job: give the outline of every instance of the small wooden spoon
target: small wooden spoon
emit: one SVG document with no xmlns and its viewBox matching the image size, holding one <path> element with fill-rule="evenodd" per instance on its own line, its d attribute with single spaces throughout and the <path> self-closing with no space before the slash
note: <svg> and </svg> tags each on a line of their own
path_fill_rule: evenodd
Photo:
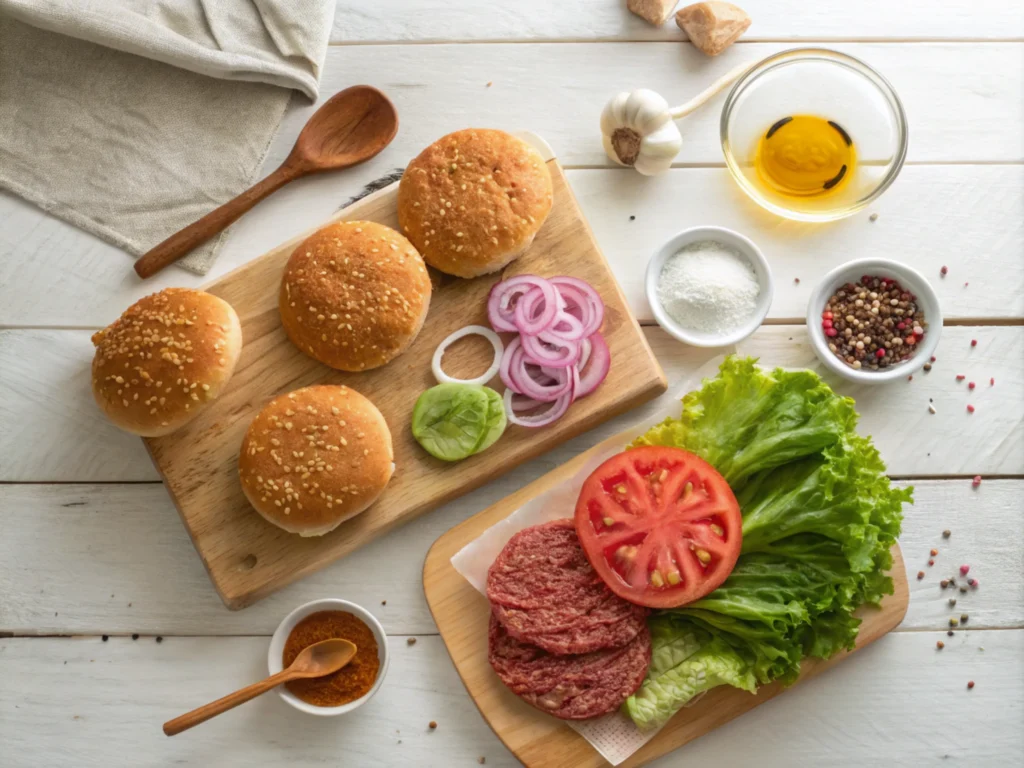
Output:
<svg viewBox="0 0 1024 768">
<path fill-rule="evenodd" d="M 304 127 L 287 159 L 279 168 L 246 191 L 165 240 L 138 259 L 133 266 L 140 278 L 148 278 L 220 232 L 265 198 L 286 184 L 305 175 L 350 167 L 374 157 L 392 141 L 398 130 L 398 117 L 394 105 L 382 92 L 370 86 L 361 85 L 350 87 L 334 95 L 315 112 Z"/>
<path fill-rule="evenodd" d="M 337 638 L 322 641 L 305 648 L 288 668 L 259 682 L 246 687 L 167 722 L 163 726 L 163 732 L 168 736 L 176 735 L 256 697 L 283 683 L 297 679 L 321 677 L 337 671 L 349 663 L 358 651 L 356 645 L 348 640 Z"/>
</svg>

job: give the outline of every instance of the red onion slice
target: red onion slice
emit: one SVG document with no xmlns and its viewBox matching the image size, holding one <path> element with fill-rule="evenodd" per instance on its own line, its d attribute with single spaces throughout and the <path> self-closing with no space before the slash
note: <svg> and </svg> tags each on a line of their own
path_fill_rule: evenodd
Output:
<svg viewBox="0 0 1024 768">
<path fill-rule="evenodd" d="M 564 414 L 574 399 L 572 391 L 568 392 L 549 404 L 548 408 L 540 413 L 533 413 L 526 398 L 522 397 L 516 407 L 513 406 L 514 393 L 507 388 L 504 395 L 504 401 L 506 416 L 509 422 L 522 426 L 532 428 L 542 427 L 554 422 Z M 520 415 L 525 411 L 531 411 L 530 415 Z M 537 407 L 545 404 L 538 402 Z M 571 376 L 569 381 L 574 381 Z"/>
<path fill-rule="evenodd" d="M 557 276 L 549 280 L 567 302 L 567 311 L 572 311 L 573 305 L 577 308 L 584 326 L 584 336 L 590 336 L 599 330 L 604 318 L 604 304 L 598 293 L 586 282 L 578 278 L 567 276 Z"/>
<path fill-rule="evenodd" d="M 500 367 L 501 377 L 507 388 L 518 394 L 539 402 L 552 402 L 570 390 L 572 384 L 566 368 L 556 369 L 544 369 L 533 365 L 527 361 L 518 336 L 507 348 Z"/>
<path fill-rule="evenodd" d="M 552 324 L 545 330 L 537 334 L 540 339 L 552 343 L 557 343 L 563 340 L 574 341 L 582 341 L 584 337 L 584 327 L 581 320 L 563 310 L 559 310 Z"/>
<path fill-rule="evenodd" d="M 595 333 L 589 339 L 591 350 L 588 367 L 585 362 L 578 365 L 579 377 L 579 386 L 574 390 L 577 398 L 585 397 L 595 390 L 605 379 L 610 369 L 610 352 L 605 341 L 600 333 Z"/>
<path fill-rule="evenodd" d="M 554 322 L 560 309 L 559 296 L 554 286 L 541 278 L 536 279 L 544 281 L 538 283 L 516 303 L 513 313 L 513 322 L 517 330 L 524 335 L 534 335 L 548 329 Z"/>
<path fill-rule="evenodd" d="M 504 332 L 519 332 L 513 321 L 515 307 L 522 295 L 541 284 L 547 284 L 546 279 L 533 275 L 519 275 L 495 284 L 491 289 L 488 300 L 488 318 L 495 331 Z"/>
<path fill-rule="evenodd" d="M 535 336 L 521 334 L 520 338 L 527 361 L 540 366 L 545 366 L 553 368 L 565 368 L 573 365 L 580 359 L 580 343 L 564 340 L 558 340 L 550 343 L 546 342 Z"/>
</svg>

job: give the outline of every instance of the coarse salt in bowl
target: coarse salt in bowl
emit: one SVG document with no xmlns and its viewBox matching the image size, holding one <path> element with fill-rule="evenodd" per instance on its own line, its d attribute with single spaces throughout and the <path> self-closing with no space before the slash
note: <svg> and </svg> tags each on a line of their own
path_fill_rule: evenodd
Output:
<svg viewBox="0 0 1024 768">
<path fill-rule="evenodd" d="M 851 261 L 829 272 L 816 286 L 809 299 L 806 321 L 812 347 L 821 361 L 829 370 L 850 381 L 869 384 L 876 384 L 904 378 L 928 363 L 938 344 L 943 318 L 937 295 L 929 283 L 920 273 L 908 266 L 896 261 L 875 258 Z M 821 316 L 829 299 L 842 285 L 859 282 L 865 276 L 894 279 L 905 289 L 916 297 L 916 304 L 923 312 L 927 328 L 922 341 L 915 346 L 914 354 L 906 360 L 883 369 L 875 370 L 866 368 L 854 369 L 836 356 L 828 347 L 829 339 L 824 333 Z"/>
<path fill-rule="evenodd" d="M 361 697 L 345 704 L 334 707 L 325 707 L 310 704 L 300 699 L 289 691 L 285 685 L 278 686 L 279 695 L 289 704 L 304 713 L 321 716 L 331 716 L 345 714 L 358 708 L 371 699 L 381 687 L 387 672 L 389 663 L 389 655 L 386 635 L 381 624 L 371 613 L 360 606 L 345 600 L 326 598 L 309 602 L 298 607 L 284 618 L 272 637 L 268 653 L 268 668 L 271 676 L 283 670 L 283 651 L 288 638 L 295 627 L 301 620 L 314 613 L 322 611 L 340 611 L 352 614 L 364 622 L 371 630 L 377 643 L 379 664 L 377 677 L 369 691 Z"/>
<path fill-rule="evenodd" d="M 750 240 L 737 232 L 723 227 L 705 226 L 691 228 L 678 233 L 663 244 L 648 262 L 645 278 L 645 293 L 655 319 L 665 331 L 678 340 L 693 346 L 714 348 L 728 346 L 739 342 L 751 335 L 761 325 L 771 306 L 774 286 L 770 268 L 760 249 Z M 712 241 L 736 252 L 748 262 L 754 273 L 760 289 L 753 312 L 749 317 L 736 326 L 720 332 L 708 331 L 687 327 L 672 317 L 662 303 L 658 289 L 662 273 L 668 260 L 688 246 L 703 241 Z"/>
</svg>

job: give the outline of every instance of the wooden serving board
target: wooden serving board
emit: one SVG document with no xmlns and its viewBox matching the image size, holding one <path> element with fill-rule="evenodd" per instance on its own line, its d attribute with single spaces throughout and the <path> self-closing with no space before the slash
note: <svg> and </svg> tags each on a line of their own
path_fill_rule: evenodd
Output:
<svg viewBox="0 0 1024 768">
<path fill-rule="evenodd" d="M 635 436 L 635 429 L 610 438 L 445 533 L 428 552 L 423 571 L 424 591 L 430 610 L 461 679 L 486 721 L 510 751 L 528 768 L 597 768 L 610 765 L 603 757 L 563 721 L 543 713 L 523 702 L 502 684 L 488 663 L 487 630 L 490 608 L 488 600 L 452 567 L 451 557 L 486 530 L 534 498 L 573 476 L 595 453 L 610 446 L 626 446 Z M 709 732 L 785 691 L 779 683 L 760 687 L 755 695 L 727 686 L 712 689 L 695 706 L 681 710 L 657 735 L 619 766 L 626 768 L 641 766 Z M 855 649 L 862 648 L 896 627 L 907 613 L 909 590 L 899 545 L 894 545 L 892 575 L 895 587 L 894 594 L 885 598 L 878 609 L 865 605 L 856 613 L 862 620 Z M 803 661 L 799 683 L 848 658 L 852 652 L 838 654 L 828 661 L 810 659 Z"/>
<path fill-rule="evenodd" d="M 500 273 L 467 281 L 431 272 L 434 290 L 426 323 L 410 349 L 383 368 L 356 374 L 335 371 L 304 355 L 288 340 L 280 324 L 277 300 L 282 271 L 293 249 L 315 229 L 289 241 L 208 286 L 206 290 L 229 301 L 240 317 L 245 345 L 228 389 L 195 420 L 169 436 L 144 441 L 220 596 L 230 609 L 239 609 L 357 549 L 385 532 L 473 489 L 553 447 L 665 391 L 667 382 L 582 214 L 557 161 L 548 160 L 554 191 L 553 209 L 528 252 Z M 511 425 L 491 449 L 453 465 L 430 457 L 414 440 L 409 427 L 416 398 L 434 383 L 430 362 L 435 349 L 451 332 L 470 324 L 487 325 L 485 300 L 497 280 L 522 272 L 544 276 L 571 275 L 589 281 L 604 299 L 606 310 L 603 332 L 611 352 L 611 369 L 605 382 L 591 395 L 574 403 L 565 416 L 546 428 L 530 429 Z M 397 471 L 382 495 L 370 508 L 323 537 L 303 538 L 274 527 L 253 510 L 242 493 L 237 472 L 237 457 L 242 438 L 253 417 L 274 396 L 311 384 L 346 384 L 371 399 L 384 415 L 392 434 Z M 397 182 L 340 211 L 332 220 L 373 220 L 397 229 Z M 487 368 L 494 354 L 490 344 L 478 338 L 455 344 L 445 356 L 445 370 L 454 375 L 476 375 Z"/>
</svg>

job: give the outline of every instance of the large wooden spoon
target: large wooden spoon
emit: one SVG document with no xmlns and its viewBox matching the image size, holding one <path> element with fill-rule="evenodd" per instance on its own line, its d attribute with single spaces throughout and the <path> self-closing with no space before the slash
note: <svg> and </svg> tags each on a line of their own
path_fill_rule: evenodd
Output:
<svg viewBox="0 0 1024 768">
<path fill-rule="evenodd" d="M 246 191 L 160 243 L 137 260 L 133 268 L 141 278 L 148 278 L 220 232 L 265 198 L 286 184 L 305 175 L 350 167 L 374 157 L 392 141 L 398 130 L 398 117 L 394 105 L 382 92 L 370 86 L 361 85 L 348 88 L 334 95 L 315 112 L 304 127 L 288 157 L 280 167 Z"/>
<path fill-rule="evenodd" d="M 336 638 L 322 641 L 309 646 L 301 652 L 290 666 L 278 673 L 169 721 L 163 725 L 163 731 L 168 736 L 176 735 L 256 697 L 283 683 L 297 679 L 321 677 L 337 671 L 349 663 L 358 651 L 356 645 L 345 639 Z"/>
</svg>

